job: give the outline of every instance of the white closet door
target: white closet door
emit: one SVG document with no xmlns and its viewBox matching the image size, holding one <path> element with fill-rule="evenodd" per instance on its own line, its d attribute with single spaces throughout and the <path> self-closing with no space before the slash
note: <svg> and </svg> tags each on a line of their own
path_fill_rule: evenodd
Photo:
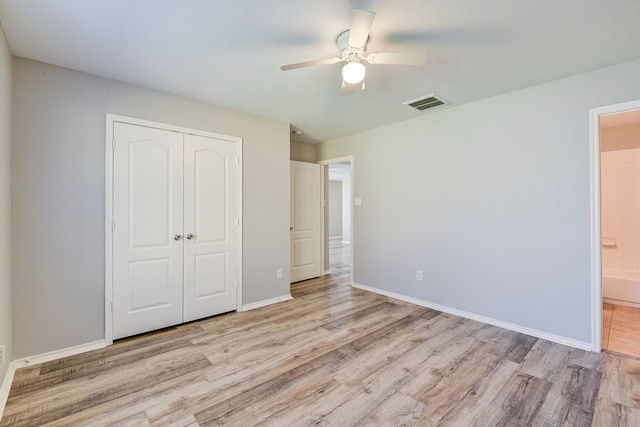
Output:
<svg viewBox="0 0 640 427">
<path fill-rule="evenodd" d="M 321 165 L 295 161 L 290 161 L 291 206 L 291 283 L 320 276 L 322 272 L 321 265 L 321 226 L 320 222 L 321 204 L 321 188 L 320 184 L 321 172 Z"/>
<path fill-rule="evenodd" d="M 183 135 L 179 133 L 123 123 L 114 123 L 115 150 L 114 155 L 114 188 L 113 279 L 113 338 L 120 338 L 164 327 L 182 322 L 183 242 Z"/>
<path fill-rule="evenodd" d="M 236 291 L 238 278 L 237 266 L 238 260 L 238 187 L 237 144 L 229 141 L 192 135 L 185 135 L 184 216 L 185 243 L 184 254 L 184 322 L 237 309 Z"/>
</svg>

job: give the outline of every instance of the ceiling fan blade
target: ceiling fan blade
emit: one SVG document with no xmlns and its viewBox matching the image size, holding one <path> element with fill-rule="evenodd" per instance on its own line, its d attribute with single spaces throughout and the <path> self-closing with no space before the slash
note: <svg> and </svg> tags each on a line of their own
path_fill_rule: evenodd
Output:
<svg viewBox="0 0 640 427">
<path fill-rule="evenodd" d="M 367 62 L 374 64 L 383 64 L 406 65 L 420 65 L 424 64 L 427 58 L 427 54 L 424 52 L 383 52 L 381 53 L 375 53 L 369 54 L 366 58 Z"/>
<path fill-rule="evenodd" d="M 340 92 L 340 95 L 347 95 L 353 93 L 356 87 L 356 84 L 351 84 L 343 81 L 342 84 Z"/>
<path fill-rule="evenodd" d="M 295 69 L 314 66 L 321 65 L 326 65 L 335 64 L 343 60 L 340 58 L 329 58 L 325 59 L 296 63 L 280 66 L 281 70 L 285 71 Z"/>
<path fill-rule="evenodd" d="M 357 9 L 352 11 L 352 17 L 349 35 L 349 46 L 356 48 L 363 48 L 367 41 L 369 34 L 375 15 L 375 13 L 370 11 Z"/>
</svg>

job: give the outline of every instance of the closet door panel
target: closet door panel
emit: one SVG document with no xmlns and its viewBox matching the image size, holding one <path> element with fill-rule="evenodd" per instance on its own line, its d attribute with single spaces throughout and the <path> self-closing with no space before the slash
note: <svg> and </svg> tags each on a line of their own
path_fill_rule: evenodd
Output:
<svg viewBox="0 0 640 427">
<path fill-rule="evenodd" d="M 174 238 L 182 236 L 183 218 L 182 202 L 183 198 L 182 180 L 183 172 L 182 135 L 178 133 L 123 123 L 114 123 L 115 146 L 114 157 L 114 210 L 115 230 L 113 234 L 114 247 L 113 326 L 113 338 L 120 338 L 172 325 L 182 321 L 183 240 Z"/>
<path fill-rule="evenodd" d="M 229 311 L 236 310 L 237 267 L 238 257 L 237 227 L 238 211 L 237 144 L 225 140 L 185 134 L 184 185 L 184 227 L 186 235 L 184 256 L 184 322 Z"/>
</svg>

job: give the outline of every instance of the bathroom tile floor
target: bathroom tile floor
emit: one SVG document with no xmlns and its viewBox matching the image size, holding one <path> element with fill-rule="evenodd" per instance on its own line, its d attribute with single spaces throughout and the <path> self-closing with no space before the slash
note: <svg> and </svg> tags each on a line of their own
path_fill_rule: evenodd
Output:
<svg viewBox="0 0 640 427">
<path fill-rule="evenodd" d="M 603 306 L 603 334 L 602 341 L 603 349 L 617 353 L 631 356 L 636 358 L 640 358 L 640 308 L 609 304 L 605 303 Z"/>
</svg>

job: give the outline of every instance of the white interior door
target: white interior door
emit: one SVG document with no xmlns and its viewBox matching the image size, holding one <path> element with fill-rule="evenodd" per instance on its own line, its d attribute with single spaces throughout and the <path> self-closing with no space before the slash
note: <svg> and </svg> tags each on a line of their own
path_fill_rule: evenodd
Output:
<svg viewBox="0 0 640 427">
<path fill-rule="evenodd" d="M 184 216 L 185 241 L 184 246 L 184 322 L 236 309 L 236 294 L 238 278 L 237 266 L 238 250 L 237 232 L 239 219 L 237 193 L 238 179 L 237 168 L 237 144 L 229 141 L 193 135 L 185 135 Z"/>
<path fill-rule="evenodd" d="M 183 242 L 183 134 L 151 128 L 121 123 L 114 123 L 114 219 L 113 246 L 113 338 L 120 338 L 182 322 Z"/>
<path fill-rule="evenodd" d="M 305 162 L 291 161 L 290 172 L 291 198 L 291 282 L 295 282 L 321 276 L 321 226 L 320 222 L 321 212 L 321 169 L 320 165 Z"/>
</svg>

